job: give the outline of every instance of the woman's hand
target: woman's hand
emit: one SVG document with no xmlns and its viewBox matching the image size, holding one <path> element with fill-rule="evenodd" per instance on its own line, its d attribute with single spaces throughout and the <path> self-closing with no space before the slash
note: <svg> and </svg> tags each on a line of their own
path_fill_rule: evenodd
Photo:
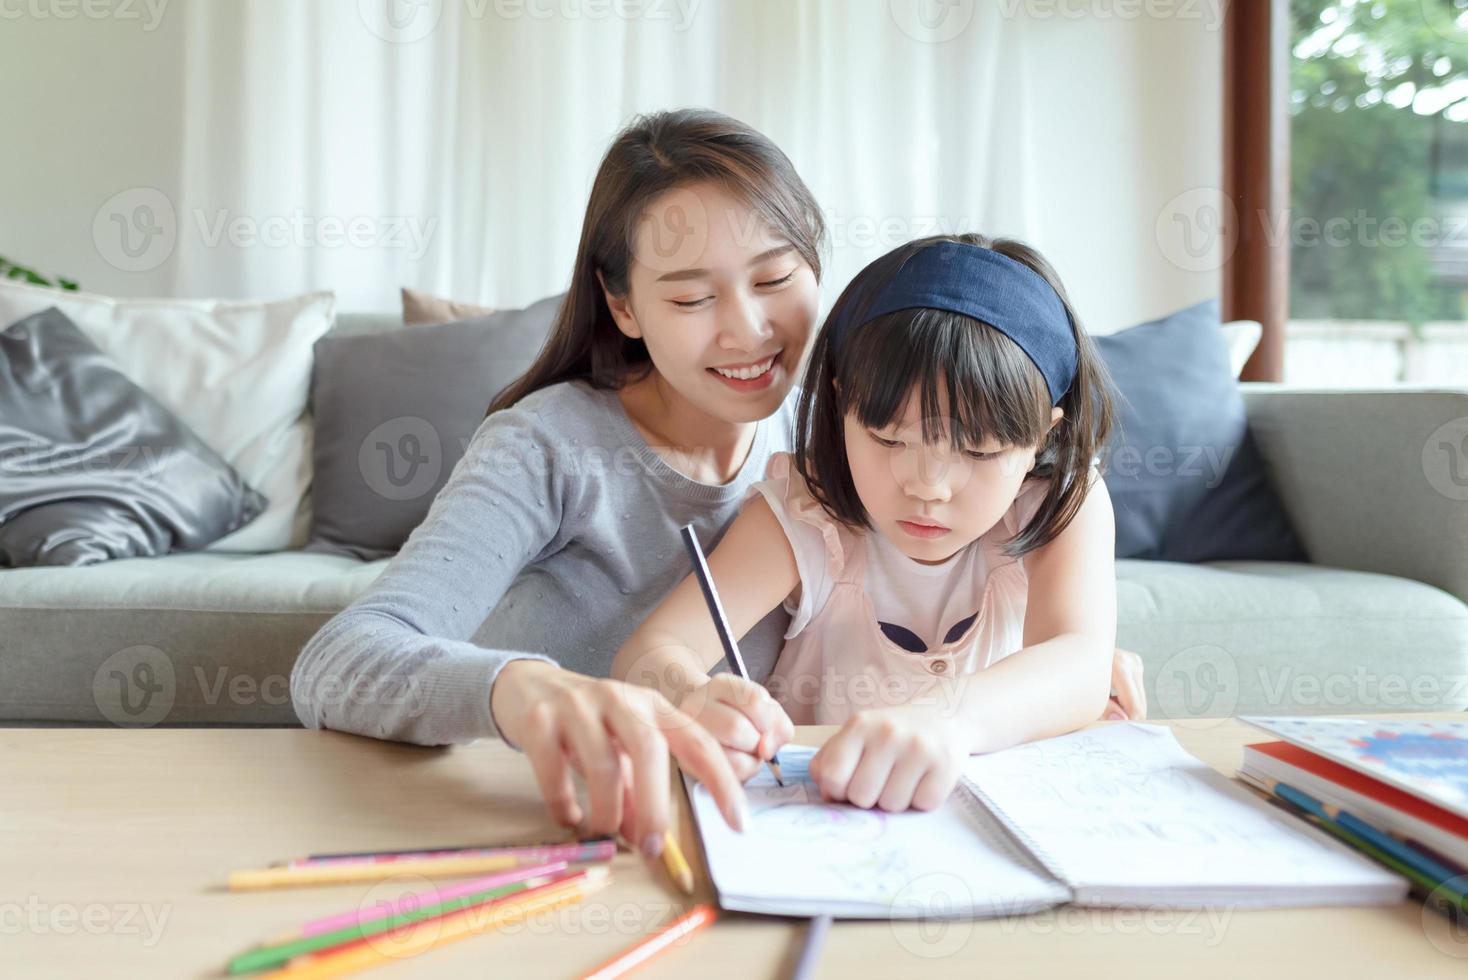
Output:
<svg viewBox="0 0 1468 980">
<path fill-rule="evenodd" d="M 875 806 L 892 813 L 908 809 L 931 810 L 943 804 L 956 784 L 962 762 L 967 756 L 969 742 L 958 721 L 930 707 L 902 706 L 857 712 L 812 757 L 809 773 L 825 798 L 867 808 Z"/>
<path fill-rule="evenodd" d="M 1103 716 L 1103 720 L 1143 720 L 1146 716 L 1146 699 L 1142 658 L 1134 652 L 1116 648 L 1114 652 L 1111 674 L 1111 688 L 1114 693 Z"/>
<path fill-rule="evenodd" d="M 548 809 L 557 823 L 596 835 L 620 833 L 650 857 L 659 855 L 671 812 L 669 753 L 709 790 L 731 828 L 744 829 L 747 804 L 742 786 L 718 741 L 657 691 L 623 682 L 586 677 L 545 662 L 526 659 L 503 666 L 492 688 L 491 709 L 502 737 L 523 749 L 531 763 Z M 587 800 L 585 811 L 577 801 L 572 772 L 585 781 Z"/>
<path fill-rule="evenodd" d="M 785 710 L 763 686 L 729 673 L 719 673 L 687 691 L 679 701 L 678 708 L 705 728 L 722 746 L 734 773 L 741 781 L 746 780 L 793 737 L 793 724 Z"/>
</svg>

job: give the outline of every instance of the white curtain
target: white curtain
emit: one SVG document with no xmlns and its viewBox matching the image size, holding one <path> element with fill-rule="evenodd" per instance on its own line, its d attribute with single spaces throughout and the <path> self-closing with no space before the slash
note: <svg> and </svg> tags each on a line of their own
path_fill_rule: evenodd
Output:
<svg viewBox="0 0 1468 980">
<path fill-rule="evenodd" d="M 1195 121 L 1156 120 L 1154 112 L 1217 90 L 1209 59 L 1218 42 L 1195 25 L 1082 24 L 1030 17 L 1019 0 L 275 0 L 194 2 L 184 6 L 184 112 L 172 292 L 185 296 L 275 296 L 312 289 L 334 289 L 342 310 L 395 310 L 401 284 L 499 308 L 518 306 L 565 287 L 593 171 L 611 136 L 637 112 L 687 105 L 709 106 L 747 121 L 783 147 L 826 211 L 833 243 L 824 292 L 827 302 L 862 264 L 903 240 L 938 231 L 976 230 L 1026 237 L 1052 255 L 1093 327 L 1114 327 L 1214 293 L 1217 275 L 1178 268 L 1159 255 L 1153 235 L 1157 209 L 1177 193 L 1217 181 L 1215 107 L 1192 104 Z M 1156 91 L 1147 79 L 1181 67 L 1185 76 Z M 1181 36 L 1208 57 L 1172 50 Z M 1122 175 L 1137 175 L 1146 186 L 1115 187 Z M 1065 76 L 1083 68 L 1102 77 Z"/>
</svg>

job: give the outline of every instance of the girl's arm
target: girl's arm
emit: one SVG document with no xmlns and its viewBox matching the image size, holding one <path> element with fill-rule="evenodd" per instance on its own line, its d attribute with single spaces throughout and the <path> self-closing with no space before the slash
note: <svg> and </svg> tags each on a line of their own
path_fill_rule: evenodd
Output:
<svg viewBox="0 0 1468 980">
<path fill-rule="evenodd" d="M 1109 494 L 1097 478 L 1075 518 L 1055 540 L 1025 556 L 1028 590 L 1023 649 L 981 672 L 940 682 L 933 703 L 858 712 L 812 758 L 811 775 L 827 798 L 893 811 L 936 808 L 949 797 L 964 757 L 1074 730 L 1099 718 L 1107 702 L 1115 639 L 1114 519 Z"/>
<path fill-rule="evenodd" d="M 626 641 L 612 664 L 611 677 L 655 689 L 684 714 L 694 719 L 721 744 L 736 775 L 746 779 L 794 733 L 788 716 L 763 687 L 727 671 L 711 678 L 708 671 L 725 659 L 711 613 L 695 576 L 689 574 Z M 765 497 L 752 497 L 708 559 L 710 573 L 734 637 L 741 638 L 800 583 L 796 562 L 787 538 Z"/>
<path fill-rule="evenodd" d="M 710 670 L 725 659 L 710 611 L 695 576 L 690 573 L 627 639 L 612 662 L 611 676 L 658 689 L 674 703 L 707 681 Z M 741 638 L 800 584 L 795 558 L 785 533 L 763 495 L 752 497 L 708 558 L 710 572 L 734 637 Z"/>
<path fill-rule="evenodd" d="M 1116 637 L 1115 538 L 1113 509 L 1108 492 L 1097 477 L 1075 519 L 1059 536 L 1024 558 L 1029 585 L 1022 649 L 981 672 L 959 679 L 958 713 L 970 735 L 968 753 L 990 752 L 1020 743 L 1070 732 L 1098 719 L 1107 707 Z"/>
</svg>

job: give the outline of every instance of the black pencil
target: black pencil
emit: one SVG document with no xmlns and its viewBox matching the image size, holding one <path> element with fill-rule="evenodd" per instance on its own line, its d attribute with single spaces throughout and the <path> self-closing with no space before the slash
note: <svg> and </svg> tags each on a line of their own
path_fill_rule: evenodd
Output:
<svg viewBox="0 0 1468 980">
<path fill-rule="evenodd" d="M 711 577 L 704 554 L 691 524 L 682 527 L 681 534 L 692 565 L 721 642 L 729 669 L 745 680 L 749 680 L 749 676 Z M 785 786 L 777 752 L 767 762 L 779 786 Z"/>
</svg>

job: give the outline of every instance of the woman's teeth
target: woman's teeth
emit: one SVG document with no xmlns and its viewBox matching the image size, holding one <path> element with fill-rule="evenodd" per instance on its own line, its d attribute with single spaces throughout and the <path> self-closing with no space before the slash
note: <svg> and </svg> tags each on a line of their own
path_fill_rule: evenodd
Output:
<svg viewBox="0 0 1468 980">
<path fill-rule="evenodd" d="M 754 365 L 735 369 L 713 368 L 717 373 L 729 378 L 740 380 L 749 380 L 759 377 L 767 372 L 774 363 L 776 356 L 771 357 Z"/>
</svg>

